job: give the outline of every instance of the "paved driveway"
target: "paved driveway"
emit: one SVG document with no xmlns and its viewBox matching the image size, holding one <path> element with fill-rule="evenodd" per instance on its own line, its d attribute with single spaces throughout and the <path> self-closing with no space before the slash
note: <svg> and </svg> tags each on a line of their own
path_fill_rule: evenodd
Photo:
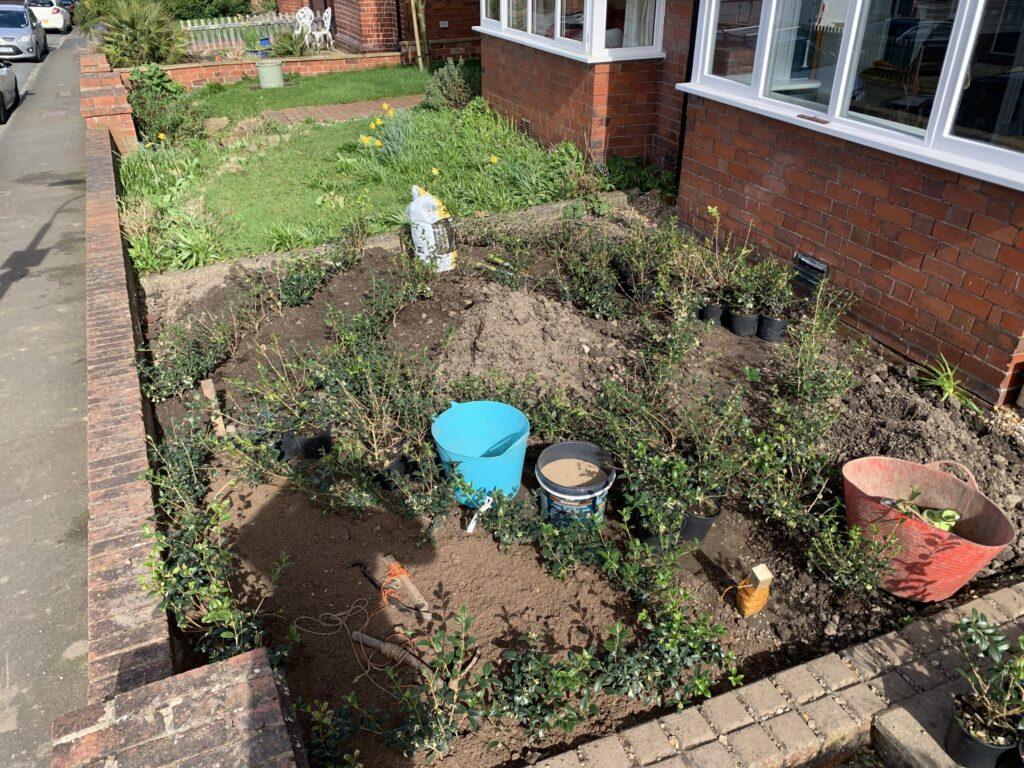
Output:
<svg viewBox="0 0 1024 768">
<path fill-rule="evenodd" d="M 86 639 L 85 594 L 86 529 L 84 303 L 84 126 L 79 116 L 77 55 L 85 45 L 79 34 L 50 37 L 51 54 L 43 64 L 17 63 L 24 98 L 6 126 L 0 127 L 0 765 L 9 768 L 49 765 L 50 724 L 54 717 L 84 704 Z"/>
</svg>

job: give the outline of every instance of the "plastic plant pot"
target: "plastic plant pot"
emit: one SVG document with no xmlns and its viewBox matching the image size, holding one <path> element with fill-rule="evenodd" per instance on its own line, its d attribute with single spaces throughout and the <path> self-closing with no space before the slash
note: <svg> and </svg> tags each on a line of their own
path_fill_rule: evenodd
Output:
<svg viewBox="0 0 1024 768">
<path fill-rule="evenodd" d="M 729 325 L 730 329 L 735 335 L 743 337 L 753 336 L 757 333 L 759 318 L 759 314 L 747 315 L 741 315 L 730 312 L 729 317 Z"/>
<path fill-rule="evenodd" d="M 769 317 L 761 314 L 758 324 L 757 337 L 765 341 L 775 343 L 783 341 L 788 325 L 788 320 Z"/>
<path fill-rule="evenodd" d="M 689 512 L 685 513 L 683 525 L 680 530 L 680 538 L 685 541 L 695 541 L 699 543 L 704 540 L 720 514 L 720 511 L 716 511 L 713 515 L 706 516 L 694 514 Z"/>
<path fill-rule="evenodd" d="M 1006 768 L 1021 766 L 1017 745 L 996 745 L 983 742 L 973 737 L 967 730 L 957 715 L 954 706 L 954 711 L 947 728 L 944 743 L 945 752 L 963 768 Z"/>
<path fill-rule="evenodd" d="M 263 89 L 280 88 L 284 87 L 283 68 L 283 64 L 281 60 L 277 59 L 269 59 L 256 62 L 256 66 L 260 88 Z"/>
<path fill-rule="evenodd" d="M 721 326 L 724 307 L 720 304 L 714 303 L 703 306 L 698 312 L 698 319 L 705 322 L 709 322 L 716 326 Z"/>
</svg>

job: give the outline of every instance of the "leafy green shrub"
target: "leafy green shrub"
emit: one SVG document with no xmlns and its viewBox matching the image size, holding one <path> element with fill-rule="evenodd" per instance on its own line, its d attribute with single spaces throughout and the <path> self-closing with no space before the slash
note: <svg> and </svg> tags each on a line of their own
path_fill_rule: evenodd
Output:
<svg viewBox="0 0 1024 768">
<path fill-rule="evenodd" d="M 101 6 L 95 20 L 103 22 L 104 28 L 98 35 L 98 48 L 107 58 L 112 67 L 132 67 L 152 63 L 175 63 L 186 59 L 187 40 L 176 19 L 156 0 L 111 0 Z"/>
<path fill-rule="evenodd" d="M 143 359 L 139 364 L 143 391 L 151 401 L 156 402 L 170 398 L 193 386 L 227 358 L 233 340 L 231 329 L 225 321 L 211 323 L 197 321 L 189 325 L 174 323 L 162 330 L 153 348 L 149 350 L 154 360 Z"/>
<path fill-rule="evenodd" d="M 957 626 L 957 638 L 963 656 L 967 662 L 966 669 L 959 670 L 969 685 L 969 691 L 957 698 L 956 715 L 969 733 L 979 740 L 990 744 L 1015 745 L 1023 728 L 1021 719 L 1024 714 L 1024 637 L 1018 637 L 1013 644 L 999 629 L 998 624 L 974 609 L 969 616 L 961 617 Z"/>
<path fill-rule="evenodd" d="M 148 478 L 156 492 L 156 524 L 146 526 L 146 533 L 154 542 L 142 582 L 149 592 L 160 597 L 161 607 L 172 615 L 179 628 L 194 640 L 196 649 L 212 661 L 222 659 L 260 647 L 264 642 L 257 618 L 263 599 L 253 606 L 245 606 L 233 590 L 234 559 L 222 530 L 229 517 L 228 507 L 222 500 L 206 501 L 209 485 L 209 474 L 206 465 L 210 451 L 199 410 L 194 407 L 187 418 L 161 444 L 152 446 Z M 271 571 L 267 593 L 272 588 L 288 560 L 283 556 Z"/>
<path fill-rule="evenodd" d="M 276 57 L 299 57 L 307 55 L 309 50 L 306 44 L 304 35 L 297 33 L 294 30 L 286 29 L 277 33 L 272 41 L 271 50 L 272 55 Z"/>
<path fill-rule="evenodd" d="M 249 0 L 159 0 L 165 9 L 176 19 L 183 20 L 214 18 L 229 16 L 247 15 L 253 12 Z"/>
<path fill-rule="evenodd" d="M 625 309 L 622 295 L 618 292 L 618 277 L 612 265 L 614 253 L 610 244 L 602 234 L 589 229 L 581 229 L 572 235 L 564 245 L 556 250 L 556 270 L 555 281 L 561 299 L 572 304 L 579 309 L 598 319 L 613 319 L 621 317 Z"/>
<path fill-rule="evenodd" d="M 176 141 L 181 139 L 198 137 L 203 134 L 203 118 L 201 110 L 196 103 L 180 84 L 171 79 L 163 69 L 153 63 L 145 67 L 132 70 L 128 97 L 139 134 L 145 141 L 152 142 Z"/>
<path fill-rule="evenodd" d="M 795 274 L 795 270 L 792 265 L 768 256 L 758 266 L 761 277 L 761 291 L 759 311 L 763 314 L 775 318 L 781 318 L 786 316 L 794 303 L 793 281 Z"/>
<path fill-rule="evenodd" d="M 309 303 L 316 293 L 331 276 L 349 269 L 361 260 L 361 251 L 357 248 L 342 244 L 331 253 L 305 258 L 291 258 L 284 262 L 277 288 L 278 298 L 281 304 L 290 307 L 298 307 Z"/>
<path fill-rule="evenodd" d="M 453 109 L 461 109 L 468 105 L 477 94 L 474 94 L 464 73 L 464 68 L 461 60 L 457 63 L 449 57 L 443 66 L 434 71 L 426 85 L 422 104 L 427 108 L 436 110 Z"/>
<path fill-rule="evenodd" d="M 638 159 L 613 156 L 607 160 L 606 170 L 610 182 L 614 188 L 620 190 L 637 189 L 642 193 L 657 190 L 667 194 L 673 194 L 677 191 L 674 173 L 670 170 L 661 170 Z"/>
</svg>

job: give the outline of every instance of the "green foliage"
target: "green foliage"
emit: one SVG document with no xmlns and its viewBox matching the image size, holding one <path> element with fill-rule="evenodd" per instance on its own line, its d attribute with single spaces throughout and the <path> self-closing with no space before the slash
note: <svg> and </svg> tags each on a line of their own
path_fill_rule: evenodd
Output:
<svg viewBox="0 0 1024 768">
<path fill-rule="evenodd" d="M 984 742 L 1007 745 L 1016 743 L 1024 728 L 1024 637 L 1018 637 L 1014 644 L 1000 631 L 997 623 L 973 609 L 970 616 L 961 617 L 957 626 L 957 639 L 968 666 L 960 671 L 970 686 L 970 691 L 958 699 L 957 715 L 972 736 Z"/>
<path fill-rule="evenodd" d="M 613 267 L 614 252 L 605 236 L 594 230 L 582 227 L 572 229 L 565 242 L 555 250 L 556 266 L 555 282 L 560 298 L 597 319 L 614 319 L 622 316 L 625 309 L 623 298 L 618 289 L 618 277 Z"/>
<path fill-rule="evenodd" d="M 172 615 L 179 628 L 192 638 L 196 649 L 212 661 L 226 658 L 261 646 L 264 638 L 257 619 L 265 597 L 288 562 L 284 554 L 272 570 L 266 590 L 246 606 L 233 589 L 234 560 L 222 531 L 229 517 L 227 505 L 221 500 L 206 501 L 210 476 L 206 465 L 209 455 L 207 438 L 197 408 L 193 407 L 187 417 L 160 445 L 152 445 L 148 478 L 156 492 L 156 520 L 144 530 L 154 543 L 141 581 L 149 592 L 160 597 L 161 607 Z"/>
<path fill-rule="evenodd" d="M 308 54 L 309 50 L 306 44 L 304 35 L 293 30 L 289 29 L 285 29 L 275 34 L 271 47 L 271 52 L 273 56 L 282 58 L 291 57 L 300 57 Z"/>
<path fill-rule="evenodd" d="M 143 148 L 124 157 L 121 162 L 120 175 L 124 191 L 121 202 L 122 226 L 129 245 L 129 253 L 136 271 L 141 274 L 195 268 L 207 265 L 223 258 L 219 229 L 214 220 L 203 208 L 202 197 L 196 195 L 205 162 L 213 157 L 209 149 L 198 150 L 191 144 L 179 147 L 158 145 L 151 148 Z"/>
<path fill-rule="evenodd" d="M 661 170 L 638 159 L 614 156 L 607 159 L 606 170 L 610 182 L 614 188 L 620 190 L 637 189 L 642 193 L 657 190 L 666 194 L 675 194 L 677 190 L 675 176 L 671 170 Z"/>
<path fill-rule="evenodd" d="M 720 213 L 716 207 L 708 206 L 707 213 L 713 225 L 712 233 L 706 237 L 697 252 L 699 257 L 698 263 L 699 285 L 704 303 L 721 303 L 728 300 L 736 273 L 740 266 L 745 264 L 751 249 L 747 244 L 737 245 L 731 234 L 722 235 Z"/>
<path fill-rule="evenodd" d="M 146 67 L 134 69 L 131 74 L 131 85 L 128 95 L 136 125 L 140 135 L 147 142 L 169 142 L 198 137 L 203 134 L 202 114 L 197 105 L 181 85 L 172 80 L 160 66 L 153 64 Z"/>
<path fill-rule="evenodd" d="M 927 388 L 933 388 L 939 391 L 942 403 L 951 399 L 979 414 L 981 409 L 962 385 L 957 367 L 949 363 L 949 361 L 941 354 L 938 362 L 922 365 L 917 380 L 920 385 Z"/>
<path fill-rule="evenodd" d="M 278 299 L 282 305 L 289 307 L 298 307 L 309 303 L 320 288 L 335 274 L 346 271 L 361 260 L 361 252 L 359 248 L 342 245 L 326 254 L 303 258 L 299 257 L 288 259 L 283 263 L 277 288 Z"/>
<path fill-rule="evenodd" d="M 186 57 L 186 38 L 177 21 L 158 0 L 110 0 L 89 10 L 89 18 L 98 39 L 98 50 L 106 56 L 112 67 L 134 67 L 150 63 L 167 64 L 183 61 Z M 102 21 L 102 31 L 95 25 Z"/>
<path fill-rule="evenodd" d="M 174 18 L 184 20 L 214 18 L 225 16 L 237 16 L 250 14 L 252 9 L 248 0 L 160 0 L 161 3 Z"/>
<path fill-rule="evenodd" d="M 196 320 L 188 324 L 174 323 L 163 328 L 152 348 L 139 350 L 151 356 L 140 359 L 139 366 L 143 392 L 153 402 L 158 402 L 174 396 L 193 386 L 206 376 L 228 357 L 233 341 L 233 333 L 226 321 L 213 322 Z"/>
<path fill-rule="evenodd" d="M 900 547 L 894 531 L 881 541 L 873 536 L 866 536 L 864 530 L 857 526 L 848 527 L 840 504 L 834 499 L 829 508 L 817 511 L 817 519 L 808 544 L 808 557 L 811 567 L 841 591 L 860 593 L 870 592 L 878 588 L 882 579 L 891 568 L 891 560 Z"/>
<path fill-rule="evenodd" d="M 760 300 L 759 311 L 764 315 L 775 318 L 784 318 L 794 303 L 793 282 L 795 271 L 793 266 L 769 256 L 757 265 L 761 278 Z"/>
<path fill-rule="evenodd" d="M 479 93 L 474 93 L 464 71 L 463 63 L 461 58 L 457 64 L 452 58 L 448 58 L 443 66 L 434 70 L 426 85 L 424 92 L 423 106 L 429 109 L 440 110 L 450 109 L 455 110 L 461 109 L 468 105 Z"/>
<path fill-rule="evenodd" d="M 726 302 L 730 310 L 736 315 L 756 315 L 762 302 L 763 292 L 762 270 L 755 264 L 744 258 L 737 261 L 726 291 Z"/>
</svg>

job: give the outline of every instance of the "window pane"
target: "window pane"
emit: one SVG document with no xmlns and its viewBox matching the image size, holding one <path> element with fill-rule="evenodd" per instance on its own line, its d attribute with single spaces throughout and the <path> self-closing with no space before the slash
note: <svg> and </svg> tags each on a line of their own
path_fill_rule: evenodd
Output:
<svg viewBox="0 0 1024 768">
<path fill-rule="evenodd" d="M 554 0 L 532 0 L 533 4 L 532 6 L 531 31 L 535 34 L 551 38 L 553 38 L 555 33 L 555 5 Z"/>
<path fill-rule="evenodd" d="M 501 0 L 487 0 L 485 7 L 486 18 L 494 20 L 500 20 L 500 10 Z"/>
<path fill-rule="evenodd" d="M 906 0 L 866 0 L 862 34 L 856 51 L 849 114 L 871 121 L 884 123 L 920 134 L 925 131 L 933 106 L 934 97 L 946 55 L 958 0 L 933 0 L 917 3 Z"/>
<path fill-rule="evenodd" d="M 779 0 L 776 10 L 775 27 L 769 45 L 768 93 L 778 99 L 796 102 L 823 111 L 828 106 L 836 73 L 836 67 L 850 0 Z"/>
<path fill-rule="evenodd" d="M 582 41 L 585 27 L 585 0 L 562 0 L 562 13 L 560 35 L 565 38 Z"/>
<path fill-rule="evenodd" d="M 654 34 L 656 10 L 656 0 L 608 0 L 607 5 L 605 44 L 607 48 L 650 46 L 654 44 Z"/>
<path fill-rule="evenodd" d="M 714 54 L 712 61 L 712 74 L 749 84 L 752 77 L 761 10 L 761 0 L 722 0 L 719 4 Z"/>
<path fill-rule="evenodd" d="M 526 31 L 527 7 L 527 0 L 508 0 L 508 15 L 507 26 L 514 29 Z"/>
<path fill-rule="evenodd" d="M 1024 151 L 1024 3 L 1019 0 L 988 0 L 985 5 L 969 67 L 953 126 L 954 135 Z"/>
</svg>

